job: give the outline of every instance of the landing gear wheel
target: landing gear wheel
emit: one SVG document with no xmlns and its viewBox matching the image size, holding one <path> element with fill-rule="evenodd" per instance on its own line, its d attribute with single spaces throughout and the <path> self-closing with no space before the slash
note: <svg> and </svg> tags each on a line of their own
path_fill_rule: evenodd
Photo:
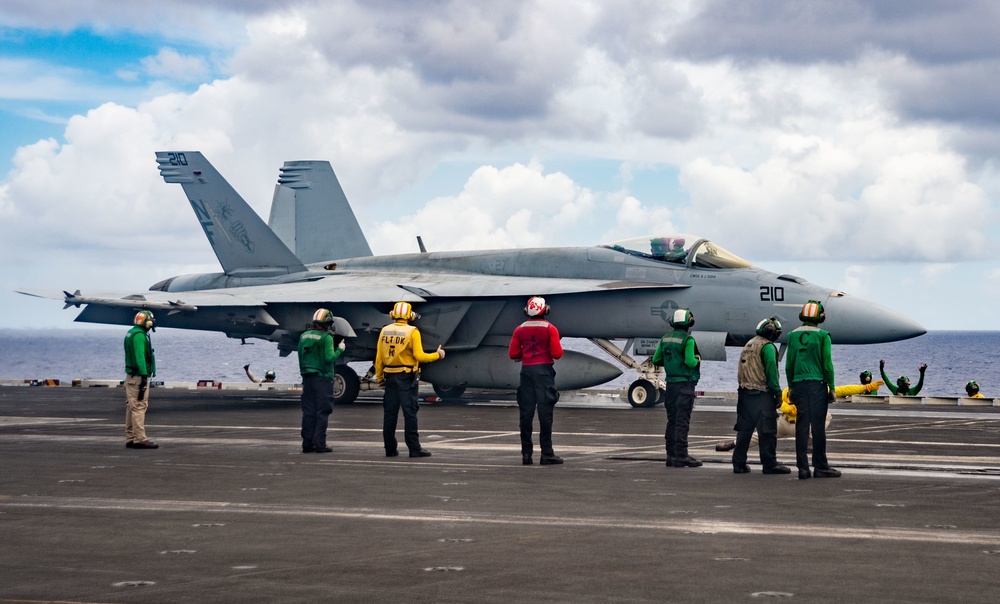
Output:
<svg viewBox="0 0 1000 604">
<path fill-rule="evenodd" d="M 433 384 L 433 389 L 439 397 L 446 401 L 459 401 L 467 388 L 463 386 L 452 386 L 436 384 Z"/>
<path fill-rule="evenodd" d="M 341 365 L 336 367 L 334 375 L 333 384 L 334 404 L 349 404 L 355 402 L 360 390 L 360 381 L 356 372 L 349 365 Z"/>
<path fill-rule="evenodd" d="M 654 406 L 660 401 L 659 392 L 652 383 L 644 379 L 638 379 L 629 386 L 627 393 L 628 402 L 634 407 L 640 407 L 644 408 Z"/>
</svg>

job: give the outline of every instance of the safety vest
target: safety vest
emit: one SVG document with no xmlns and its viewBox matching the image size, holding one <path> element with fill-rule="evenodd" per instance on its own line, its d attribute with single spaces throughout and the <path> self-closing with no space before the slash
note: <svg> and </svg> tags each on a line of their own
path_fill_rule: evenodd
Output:
<svg viewBox="0 0 1000 604">
<path fill-rule="evenodd" d="M 413 356 L 411 343 L 416 327 L 408 324 L 394 323 L 386 326 L 381 330 L 379 338 L 378 351 L 382 364 L 383 371 L 387 373 L 413 372 L 419 367 L 419 363 Z"/>
<path fill-rule="evenodd" d="M 771 342 L 759 335 L 751 339 L 744 347 L 741 353 L 738 369 L 738 384 L 740 388 L 761 391 L 768 391 L 765 368 L 761 358 L 761 352 L 764 346 Z"/>
<path fill-rule="evenodd" d="M 685 349 L 687 340 L 693 339 L 687 331 L 676 329 L 661 338 L 660 345 L 662 349 L 663 363 L 666 375 L 666 382 L 697 382 L 700 378 L 700 363 L 694 367 L 688 367 L 685 361 Z"/>
</svg>

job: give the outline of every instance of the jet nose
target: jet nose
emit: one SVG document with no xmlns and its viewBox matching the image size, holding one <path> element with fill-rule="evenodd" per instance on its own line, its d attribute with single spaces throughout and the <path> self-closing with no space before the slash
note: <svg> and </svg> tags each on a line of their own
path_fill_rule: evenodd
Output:
<svg viewBox="0 0 1000 604">
<path fill-rule="evenodd" d="M 837 344 L 868 344 L 903 340 L 926 334 L 926 328 L 897 312 L 875 303 L 842 294 L 832 294 L 825 303 L 826 322 L 821 326 L 830 332 L 832 341 Z"/>
</svg>

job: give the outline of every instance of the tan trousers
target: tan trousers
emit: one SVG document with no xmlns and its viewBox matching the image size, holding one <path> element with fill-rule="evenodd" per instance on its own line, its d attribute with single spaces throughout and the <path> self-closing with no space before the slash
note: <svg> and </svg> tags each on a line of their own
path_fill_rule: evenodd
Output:
<svg viewBox="0 0 1000 604">
<path fill-rule="evenodd" d="M 148 406 L 149 392 L 151 384 L 151 379 L 147 379 L 147 386 L 142 399 L 139 399 L 139 390 L 142 377 L 134 375 L 127 375 L 125 382 L 126 404 L 126 415 L 125 426 L 127 442 L 143 442 L 147 440 L 144 425 L 144 418 Z"/>
</svg>

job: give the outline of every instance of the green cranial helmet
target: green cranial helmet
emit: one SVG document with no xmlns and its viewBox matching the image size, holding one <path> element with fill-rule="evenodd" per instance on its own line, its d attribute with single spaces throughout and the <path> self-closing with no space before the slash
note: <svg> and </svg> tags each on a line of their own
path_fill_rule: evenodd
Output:
<svg viewBox="0 0 1000 604">
<path fill-rule="evenodd" d="M 859 377 L 861 384 L 868 384 L 872 382 L 873 376 L 871 371 L 866 370 L 861 373 Z"/>
<path fill-rule="evenodd" d="M 276 372 L 272 370 L 267 370 L 265 374 L 265 379 L 270 380 L 274 380 L 276 377 Z"/>
<path fill-rule="evenodd" d="M 980 387 L 976 381 L 970 381 L 966 384 L 965 389 L 968 395 L 968 396 L 972 396 L 980 392 Z"/>
<path fill-rule="evenodd" d="M 756 334 L 765 338 L 772 342 L 776 341 L 780 337 L 782 330 L 780 322 L 776 317 L 770 317 L 759 322 L 756 328 Z"/>
<path fill-rule="evenodd" d="M 897 380 L 897 390 L 910 390 L 910 379 L 906 376 L 900 376 Z"/>
<path fill-rule="evenodd" d="M 695 324 L 693 314 L 688 308 L 679 308 L 673 312 L 668 321 L 670 326 L 676 328 L 680 328 L 687 329 Z"/>
</svg>

